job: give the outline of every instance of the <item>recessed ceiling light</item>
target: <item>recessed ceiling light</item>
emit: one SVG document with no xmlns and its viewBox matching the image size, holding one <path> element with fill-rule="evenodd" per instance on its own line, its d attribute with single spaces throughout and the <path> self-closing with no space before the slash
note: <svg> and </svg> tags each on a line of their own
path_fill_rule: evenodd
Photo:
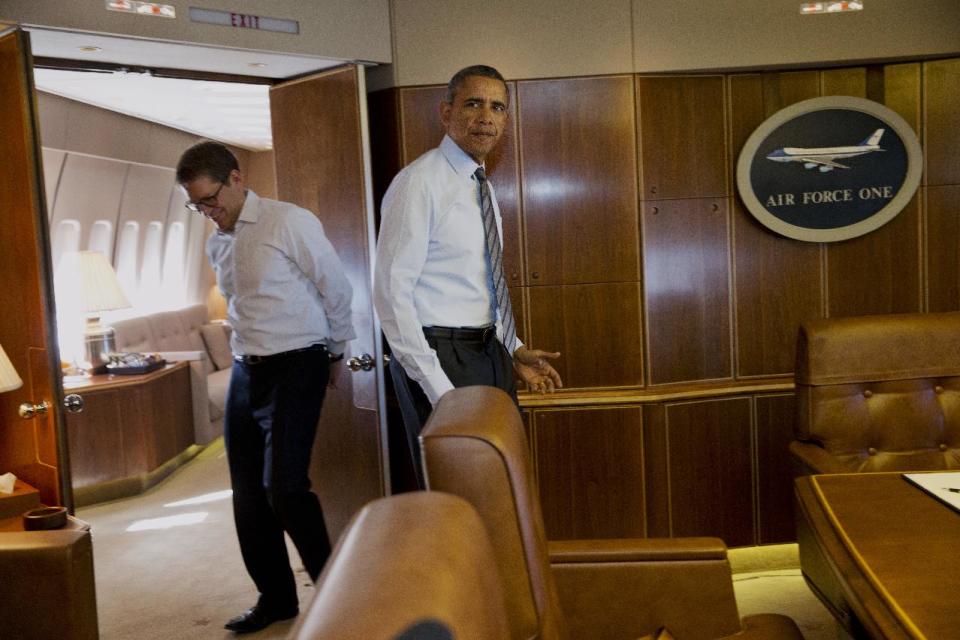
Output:
<svg viewBox="0 0 960 640">
<path fill-rule="evenodd" d="M 95 46 L 82 46 L 77 48 L 82 52 L 87 53 L 92 53 L 102 51 L 101 47 Z"/>
<path fill-rule="evenodd" d="M 247 65 L 248 66 L 254 68 L 263 68 L 268 66 L 268 64 L 267 63 L 257 62 L 252 62 Z"/>
</svg>

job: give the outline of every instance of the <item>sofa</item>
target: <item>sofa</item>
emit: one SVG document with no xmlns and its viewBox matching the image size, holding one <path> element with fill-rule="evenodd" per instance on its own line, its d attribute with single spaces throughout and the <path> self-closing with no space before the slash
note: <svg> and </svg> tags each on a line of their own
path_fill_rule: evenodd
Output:
<svg viewBox="0 0 960 640">
<path fill-rule="evenodd" d="M 206 305 L 195 305 L 178 310 L 160 312 L 150 315 L 120 320 L 113 323 L 118 352 L 160 353 L 169 361 L 186 360 L 190 362 L 195 442 L 201 445 L 207 444 L 223 434 L 223 418 L 232 360 L 229 344 L 230 328 L 225 323 L 209 321 Z"/>
</svg>

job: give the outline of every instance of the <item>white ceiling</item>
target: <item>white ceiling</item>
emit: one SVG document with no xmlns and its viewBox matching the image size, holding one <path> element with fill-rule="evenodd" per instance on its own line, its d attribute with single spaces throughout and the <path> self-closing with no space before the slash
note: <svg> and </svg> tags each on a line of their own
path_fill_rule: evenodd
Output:
<svg viewBox="0 0 960 640">
<path fill-rule="evenodd" d="M 144 73 L 98 73 L 42 69 L 35 70 L 36 87 L 40 90 L 162 124 L 249 149 L 261 150 L 272 148 L 269 110 L 268 85 L 186 80 L 154 77 Z M 134 67 L 168 68 L 266 78 L 287 78 L 339 65 L 344 61 L 315 57 L 164 42 L 29 27 L 33 56 L 118 64 Z"/>
</svg>

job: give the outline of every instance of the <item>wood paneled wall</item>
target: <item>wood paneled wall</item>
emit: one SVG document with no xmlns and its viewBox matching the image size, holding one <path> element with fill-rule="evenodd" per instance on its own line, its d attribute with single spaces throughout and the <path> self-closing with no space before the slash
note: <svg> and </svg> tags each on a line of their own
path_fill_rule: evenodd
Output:
<svg viewBox="0 0 960 640">
<path fill-rule="evenodd" d="M 960 153 L 960 113 L 953 98 L 960 89 L 960 59 L 816 70 L 703 75 L 584 77 L 510 82 L 512 127 L 489 172 L 504 208 L 506 249 L 526 342 L 564 352 L 558 367 L 569 390 L 550 399 L 525 398 L 548 532 L 551 538 L 621 535 L 721 535 L 732 545 L 792 540 L 788 444 L 793 430 L 792 372 L 798 324 L 817 317 L 960 310 Z M 807 98 L 839 94 L 863 97 L 888 105 L 915 127 L 924 148 L 925 176 L 917 195 L 893 221 L 869 235 L 832 245 L 804 243 L 776 235 L 755 222 L 736 194 L 735 165 L 744 141 L 763 120 L 784 107 Z M 443 87 L 398 88 L 371 94 L 371 112 L 394 121 L 374 123 L 392 134 L 372 140 L 375 153 L 407 163 L 438 143 L 443 133 L 436 114 Z M 399 166 L 375 177 L 381 194 Z"/>
</svg>

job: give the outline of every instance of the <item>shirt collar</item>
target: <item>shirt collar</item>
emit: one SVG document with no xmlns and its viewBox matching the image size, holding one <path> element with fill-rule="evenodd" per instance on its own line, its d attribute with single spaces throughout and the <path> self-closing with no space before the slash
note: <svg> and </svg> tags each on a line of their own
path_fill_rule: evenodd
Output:
<svg viewBox="0 0 960 640">
<path fill-rule="evenodd" d="M 260 198 L 256 193 L 249 189 L 247 189 L 245 201 L 239 217 L 237 221 L 248 223 L 257 223 L 260 213 Z"/>
<path fill-rule="evenodd" d="M 449 136 L 445 135 L 439 147 L 441 152 L 454 170 L 459 175 L 466 178 L 472 178 L 477 168 L 484 166 L 477 163 L 452 140 Z"/>
</svg>

